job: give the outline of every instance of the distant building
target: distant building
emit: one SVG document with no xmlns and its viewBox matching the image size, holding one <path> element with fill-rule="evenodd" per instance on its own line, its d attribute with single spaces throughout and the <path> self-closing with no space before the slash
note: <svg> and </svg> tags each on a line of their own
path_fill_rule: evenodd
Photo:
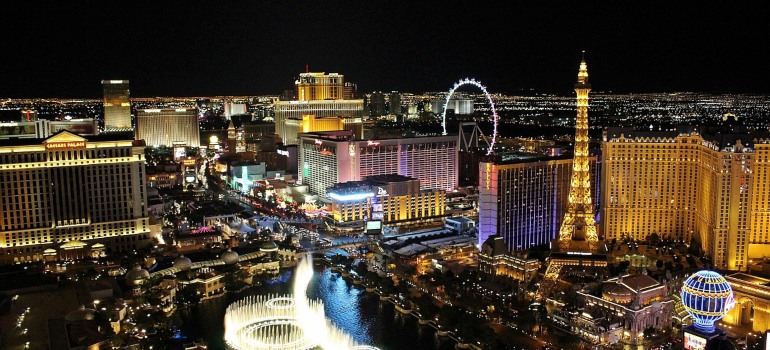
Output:
<svg viewBox="0 0 770 350">
<path fill-rule="evenodd" d="M 102 80 L 104 99 L 104 119 L 105 129 L 132 129 L 129 83 L 129 80 Z"/>
<path fill-rule="evenodd" d="M 136 139 L 145 141 L 148 146 L 166 146 L 171 147 L 175 143 L 183 143 L 190 147 L 200 147 L 200 140 L 199 125 L 197 115 L 197 109 L 191 108 L 180 108 L 176 109 L 145 109 L 137 111 L 137 118 Z"/>
<path fill-rule="evenodd" d="M 275 105 L 275 118 L 276 132 L 281 138 L 285 145 L 297 144 L 296 134 L 300 131 L 293 129 L 301 122 L 303 115 L 313 115 L 319 119 L 327 117 L 356 118 L 361 118 L 363 115 L 363 100 L 315 100 L 311 101 L 278 101 Z"/>
<path fill-rule="evenodd" d="M 534 246 L 547 244 L 557 237 L 567 206 L 573 164 L 571 156 L 550 157 L 518 153 L 500 156 L 497 160 L 480 162 L 479 171 L 479 244 L 483 243 L 489 236 L 498 235 L 505 241 L 507 249 L 512 252 L 529 249 Z M 596 157 L 590 157 L 590 168 L 596 171 Z M 594 189 L 597 176 L 594 176 L 590 179 Z"/>
<path fill-rule="evenodd" d="M 311 114 L 301 115 L 301 119 L 289 119 L 285 120 L 284 125 L 285 134 L 282 138 L 284 145 L 296 145 L 298 142 L 297 134 L 304 133 L 326 131 L 330 131 L 349 130 L 353 131 L 355 137 L 359 138 L 363 138 L 363 124 L 361 118 L 327 117 L 319 118 Z"/>
<path fill-rule="evenodd" d="M 389 114 L 394 115 L 400 115 L 402 114 L 401 105 L 401 95 L 396 91 L 392 91 L 389 96 L 389 100 L 388 104 Z"/>
<path fill-rule="evenodd" d="M 285 174 L 285 170 L 267 170 L 266 163 L 244 163 L 231 166 L 231 176 L 226 180 L 230 185 L 230 187 L 241 191 L 247 194 L 255 186 L 255 182 L 269 178 L 280 178 L 282 179 Z"/>
<path fill-rule="evenodd" d="M 249 122 L 245 122 L 241 124 L 246 150 L 254 152 L 258 151 L 263 138 L 275 135 L 276 126 L 274 122 L 260 121 L 251 121 Z"/>
<path fill-rule="evenodd" d="M 231 101 L 227 101 L 224 105 L 224 115 L 226 119 L 230 119 L 234 115 L 240 115 L 247 114 L 246 104 L 242 103 L 235 103 Z"/>
<path fill-rule="evenodd" d="M 344 84 L 344 88 L 343 99 L 347 100 L 351 100 L 356 98 L 357 94 L 357 84 L 352 82 L 345 82 Z"/>
<path fill-rule="evenodd" d="M 83 136 L 99 134 L 99 129 L 97 121 L 93 119 L 76 119 L 61 121 L 51 121 L 43 119 L 38 120 L 17 122 L 0 122 L 0 139 L 25 138 L 46 138 L 60 131 L 65 130 Z"/>
<path fill-rule="evenodd" d="M 296 94 L 298 101 L 331 100 L 340 100 L 344 99 L 344 75 L 336 73 L 314 72 L 308 72 L 304 73 L 300 73 L 298 78 L 295 82 Z"/>
<path fill-rule="evenodd" d="M 451 114 L 450 111 L 457 115 L 468 115 L 473 114 L 474 110 L 473 99 L 455 98 L 451 98 L 446 106 L 447 114 Z M 437 99 L 431 101 L 431 111 L 437 114 L 440 114 L 444 112 L 444 103 L 446 103 L 446 99 Z"/>
<path fill-rule="evenodd" d="M 46 139 L 0 140 L 0 263 L 7 264 L 18 262 L 42 261 L 46 255 L 58 259 L 89 256 L 88 251 L 106 247 L 113 251 L 141 249 L 151 242 L 145 183 L 144 144 L 131 140 L 118 140 L 111 136 L 96 136 L 82 137 L 63 131 Z"/>
<path fill-rule="evenodd" d="M 311 193 L 326 196 L 327 188 L 336 183 L 361 180 L 369 176 L 392 174 L 407 176 L 420 179 L 420 189 L 441 189 L 449 192 L 457 187 L 457 136 L 448 136 L 405 138 L 374 140 L 363 140 L 355 139 L 350 131 L 300 134 L 299 150 L 299 183 L 308 185 Z"/>
<path fill-rule="evenodd" d="M 371 94 L 369 101 L 369 112 L 371 117 L 376 119 L 377 118 L 383 116 L 387 114 L 385 99 L 385 95 L 380 91 L 376 91 Z"/>
</svg>

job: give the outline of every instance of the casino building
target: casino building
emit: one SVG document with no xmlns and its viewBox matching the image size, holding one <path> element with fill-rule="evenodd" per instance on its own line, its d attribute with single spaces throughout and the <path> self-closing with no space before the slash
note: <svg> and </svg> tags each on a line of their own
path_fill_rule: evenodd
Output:
<svg viewBox="0 0 770 350">
<path fill-rule="evenodd" d="M 311 193 L 327 197 L 327 189 L 336 183 L 361 180 L 369 176 L 395 174 L 420 179 L 420 189 L 441 189 L 449 192 L 457 187 L 457 136 L 447 136 L 365 140 L 356 139 L 351 131 L 337 131 L 300 134 L 299 155 L 299 182 L 304 185 L 308 185 Z"/>
<path fill-rule="evenodd" d="M 138 110 L 137 119 L 136 140 L 144 140 L 147 145 L 152 146 L 163 146 L 172 147 L 175 143 L 179 144 L 183 144 L 189 147 L 200 147 L 200 139 L 199 124 L 197 114 L 197 109 L 191 108 L 180 108 L 176 109 L 146 109 Z"/>
<path fill-rule="evenodd" d="M 534 246 L 550 243 L 558 234 L 562 220 L 567 209 L 573 163 L 572 156 L 541 156 L 524 153 L 516 153 L 499 157 L 493 160 L 488 159 L 480 163 L 479 172 L 479 245 L 483 244 L 488 237 L 496 235 L 502 237 L 508 251 L 514 252 L 529 249 Z M 598 193 L 595 189 L 598 176 L 594 172 L 591 177 L 592 194 L 597 204 Z M 595 157 L 591 156 L 589 160 L 590 169 L 595 172 L 598 168 Z"/>
<path fill-rule="evenodd" d="M 644 273 L 637 275 L 627 275 L 608 279 L 602 283 L 597 291 L 589 292 L 585 290 L 577 292 L 584 306 L 582 312 L 571 318 L 570 325 L 574 333 L 587 340 L 594 342 L 612 342 L 611 338 L 631 343 L 640 343 L 643 339 L 643 331 L 651 327 L 658 331 L 671 326 L 672 314 L 674 307 L 674 301 L 668 297 L 668 286 L 659 282 Z"/>
<path fill-rule="evenodd" d="M 767 131 L 755 132 L 705 134 L 692 126 L 672 131 L 642 131 L 629 128 L 609 128 L 603 136 L 602 155 L 601 226 L 606 240 L 628 238 L 643 240 L 652 233 L 689 242 L 693 239 L 697 240 L 716 268 L 734 270 L 745 270 L 749 260 L 770 256 L 770 135 Z"/>
<path fill-rule="evenodd" d="M 423 220 L 439 219 L 444 216 L 445 208 L 445 191 L 440 189 L 420 190 L 420 180 L 395 174 L 369 176 L 362 181 L 354 181 L 336 184 L 327 190 L 332 202 L 331 207 L 331 213 L 335 223 L 342 223 L 369 220 L 381 220 L 387 224 L 398 224 Z"/>
<path fill-rule="evenodd" d="M 144 144 L 133 140 L 118 140 L 119 136 L 108 135 L 80 137 L 65 130 L 45 139 L 0 140 L 0 264 L 36 261 L 53 261 L 87 257 L 109 250 L 115 251 L 139 249 L 151 242 L 145 185 Z"/>
</svg>

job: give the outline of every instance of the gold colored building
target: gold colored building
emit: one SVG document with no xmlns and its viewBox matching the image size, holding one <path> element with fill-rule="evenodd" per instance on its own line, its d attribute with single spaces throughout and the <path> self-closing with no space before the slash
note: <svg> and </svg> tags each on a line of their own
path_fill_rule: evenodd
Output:
<svg viewBox="0 0 770 350">
<path fill-rule="evenodd" d="M 197 109 L 193 108 L 178 108 L 176 109 L 144 109 L 138 110 L 136 118 L 137 123 L 136 134 L 136 140 L 144 140 L 147 145 L 152 146 L 163 146 L 172 147 L 176 143 L 183 143 L 189 147 L 200 147 L 200 142 L 199 123 L 197 115 Z"/>
<path fill-rule="evenodd" d="M 344 99 L 344 75 L 336 73 L 314 72 L 299 73 L 299 77 L 295 82 L 298 101 L 325 100 L 340 100 Z"/>
<path fill-rule="evenodd" d="M 371 176 L 362 181 L 353 181 L 336 184 L 328 189 L 327 193 L 331 199 L 332 215 L 336 223 L 371 220 L 381 220 L 387 224 L 410 222 L 440 218 L 444 216 L 445 210 L 445 191 L 441 189 L 420 190 L 420 179 L 394 174 L 383 175 Z"/>
<path fill-rule="evenodd" d="M 298 135 L 307 125 L 309 129 L 323 128 L 311 131 L 358 130 L 363 130 L 361 125 L 364 107 L 363 100 L 315 100 L 311 101 L 278 101 L 275 105 L 275 121 L 276 131 L 285 145 L 291 145 L 298 144 Z M 343 123 L 343 128 L 328 129 L 335 119 Z M 304 122 L 304 117 L 312 114 L 315 118 Z M 358 137 L 362 137 L 361 132 L 355 132 Z M 358 124 L 357 128 L 353 125 Z"/>
<path fill-rule="evenodd" d="M 636 131 L 629 128 L 611 128 L 604 132 L 602 148 L 602 197 L 601 206 L 602 230 L 607 240 L 629 238 L 642 240 L 652 233 L 686 242 L 696 239 L 718 269 L 745 270 L 748 259 L 770 256 L 770 132 L 704 135 L 693 129 L 667 132 Z"/>
<path fill-rule="evenodd" d="M 129 80 L 102 80 L 103 90 L 104 114 L 104 119 L 105 129 L 132 129 L 131 114 Z"/>
<path fill-rule="evenodd" d="M 65 259 L 89 254 L 72 253 L 72 249 L 84 250 L 109 249 L 115 251 L 140 249 L 150 242 L 150 225 L 148 220 L 145 180 L 144 144 L 130 140 L 115 140 L 112 135 L 83 138 L 65 130 L 46 139 L 0 140 L 0 264 L 36 261 Z"/>
</svg>

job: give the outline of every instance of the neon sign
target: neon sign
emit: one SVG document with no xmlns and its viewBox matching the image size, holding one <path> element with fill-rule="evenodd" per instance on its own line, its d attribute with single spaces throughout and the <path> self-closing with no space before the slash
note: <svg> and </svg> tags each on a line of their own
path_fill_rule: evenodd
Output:
<svg viewBox="0 0 770 350">
<path fill-rule="evenodd" d="M 335 200 L 342 201 L 355 201 L 362 200 L 368 198 L 374 197 L 374 194 L 370 192 L 366 192 L 364 193 L 339 194 L 335 193 L 329 193 L 329 197 Z"/>
<path fill-rule="evenodd" d="M 46 150 L 72 149 L 82 148 L 86 148 L 86 141 L 74 141 L 72 142 L 54 142 L 46 143 L 45 146 Z"/>
<path fill-rule="evenodd" d="M 318 139 L 317 139 L 313 142 L 317 145 L 322 145 L 322 141 Z"/>
<path fill-rule="evenodd" d="M 367 146 L 376 146 L 380 144 L 379 142 L 369 141 L 367 141 Z"/>
</svg>

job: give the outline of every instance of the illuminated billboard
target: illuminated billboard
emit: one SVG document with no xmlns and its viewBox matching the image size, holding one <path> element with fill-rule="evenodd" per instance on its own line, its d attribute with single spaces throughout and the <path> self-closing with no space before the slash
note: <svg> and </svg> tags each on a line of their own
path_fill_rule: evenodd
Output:
<svg viewBox="0 0 770 350">
<path fill-rule="evenodd" d="M 335 193 L 331 192 L 327 195 L 331 198 L 338 201 L 359 201 L 363 200 L 367 198 L 374 197 L 374 194 L 370 192 L 350 193 Z"/>
<path fill-rule="evenodd" d="M 366 234 L 380 234 L 382 231 L 382 221 L 367 221 L 366 224 Z"/>
<path fill-rule="evenodd" d="M 696 334 L 685 331 L 684 334 L 684 340 L 683 345 L 685 350 L 705 350 L 707 342 L 707 339 L 703 337 Z"/>
</svg>

